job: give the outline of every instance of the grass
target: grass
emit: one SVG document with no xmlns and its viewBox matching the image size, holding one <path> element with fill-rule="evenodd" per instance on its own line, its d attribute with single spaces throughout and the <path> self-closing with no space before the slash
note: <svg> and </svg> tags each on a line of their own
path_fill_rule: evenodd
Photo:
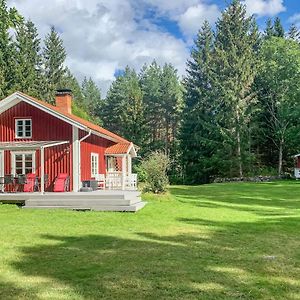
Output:
<svg viewBox="0 0 300 300">
<path fill-rule="evenodd" d="M 136 214 L 87 212 L 23 210 L 11 205 L 0 205 L 0 299 L 200 299 L 300 299 L 300 182 L 279 182 L 270 183 L 216 184 L 192 187 L 176 186 L 170 188 L 169 194 L 163 196 L 145 195 L 149 203 L 144 209 Z"/>
</svg>

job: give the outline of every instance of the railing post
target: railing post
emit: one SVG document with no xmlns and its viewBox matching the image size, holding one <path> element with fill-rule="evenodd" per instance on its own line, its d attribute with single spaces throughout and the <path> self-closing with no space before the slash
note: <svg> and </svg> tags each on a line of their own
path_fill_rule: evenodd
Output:
<svg viewBox="0 0 300 300">
<path fill-rule="evenodd" d="M 122 159 L 122 190 L 125 190 L 126 182 L 126 156 L 123 156 Z"/>
</svg>

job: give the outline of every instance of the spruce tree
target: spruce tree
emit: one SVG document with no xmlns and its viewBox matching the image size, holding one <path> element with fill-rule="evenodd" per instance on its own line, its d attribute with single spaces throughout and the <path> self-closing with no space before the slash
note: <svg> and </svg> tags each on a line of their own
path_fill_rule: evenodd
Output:
<svg viewBox="0 0 300 300">
<path fill-rule="evenodd" d="M 288 34 L 288 38 L 298 42 L 300 41 L 300 32 L 296 25 L 294 24 L 292 24 L 289 30 Z"/>
<path fill-rule="evenodd" d="M 274 27 L 272 23 L 272 19 L 270 18 L 268 18 L 266 22 L 266 28 L 264 32 L 264 37 L 267 39 L 272 37 L 276 34 L 275 33 Z"/>
<path fill-rule="evenodd" d="M 184 80 L 185 92 L 185 101 L 186 103 L 181 134 L 181 138 L 182 160 L 186 183 L 199 183 L 208 182 L 212 175 L 220 174 L 222 158 L 217 159 L 220 150 L 222 149 L 219 131 L 216 121 L 217 104 L 215 100 L 212 84 L 212 67 L 214 43 L 214 35 L 208 22 L 205 22 L 197 35 L 194 46 L 191 52 L 191 57 L 187 64 L 187 75 Z"/>
<path fill-rule="evenodd" d="M 42 82 L 41 69 L 40 38 L 38 38 L 38 34 L 37 30 L 35 26 L 30 20 L 25 23 L 23 23 L 17 27 L 16 36 L 16 45 L 17 53 L 16 58 L 17 62 L 15 78 L 15 89 L 36 97 L 41 97 L 41 86 Z"/>
<path fill-rule="evenodd" d="M 165 64 L 162 69 L 161 86 L 161 94 L 163 95 L 161 103 L 163 113 L 161 117 L 163 118 L 165 135 L 165 141 L 164 150 L 166 154 L 170 154 L 171 147 L 176 143 L 177 136 L 177 132 L 179 129 L 181 121 L 183 106 L 182 88 L 178 78 L 177 71 L 172 64 Z"/>
<path fill-rule="evenodd" d="M 102 102 L 101 95 L 101 91 L 92 79 L 92 78 L 87 79 L 86 77 L 85 77 L 82 83 L 81 90 L 82 90 L 83 98 L 83 105 L 89 112 L 92 116 L 99 119 L 98 124 L 100 121 L 100 117 L 103 103 Z"/>
<path fill-rule="evenodd" d="M 280 19 L 279 17 L 276 17 L 274 23 L 274 35 L 275 37 L 279 37 L 284 38 L 285 36 L 285 32 Z"/>
<path fill-rule="evenodd" d="M 11 32 L 18 24 L 22 22 L 22 17 L 18 13 L 15 8 L 8 9 L 5 0 L 0 0 L 0 99 L 12 92 L 15 82 L 16 59 L 15 61 L 16 51 L 14 43 L 12 41 Z"/>
<path fill-rule="evenodd" d="M 126 66 L 124 73 L 115 80 L 112 84 L 105 99 L 101 116 L 104 123 L 105 127 L 121 135 L 130 140 L 132 140 L 139 145 L 143 145 L 144 135 L 144 112 L 142 92 L 139 83 L 139 79 L 135 71 Z"/>
<path fill-rule="evenodd" d="M 249 155 L 245 150 L 250 148 L 246 143 L 246 138 L 248 126 L 251 120 L 251 109 L 254 103 L 254 99 L 252 91 L 252 87 L 256 73 L 256 67 L 255 48 L 258 37 L 250 31 L 253 27 L 252 17 L 247 17 L 246 7 L 237 0 L 233 0 L 232 4 L 225 10 L 216 25 L 217 28 L 216 37 L 214 63 L 214 79 L 213 83 L 222 112 L 218 120 L 223 132 L 224 139 L 230 151 L 228 154 L 232 165 L 231 169 L 234 173 L 235 161 L 238 168 L 239 177 L 243 177 L 244 171 L 244 161 Z"/>
<path fill-rule="evenodd" d="M 66 52 L 64 48 L 62 40 L 56 31 L 54 26 L 52 26 L 50 32 L 46 37 L 44 43 L 43 56 L 44 78 L 44 98 L 47 102 L 52 103 L 54 102 L 54 98 L 55 92 L 58 88 L 62 88 L 62 81 L 66 73 L 66 69 L 64 64 L 66 57 Z"/>
</svg>

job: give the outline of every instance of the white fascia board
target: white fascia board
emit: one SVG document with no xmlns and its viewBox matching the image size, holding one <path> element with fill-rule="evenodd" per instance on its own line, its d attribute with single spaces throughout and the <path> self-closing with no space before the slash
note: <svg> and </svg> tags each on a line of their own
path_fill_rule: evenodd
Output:
<svg viewBox="0 0 300 300">
<path fill-rule="evenodd" d="M 87 130 L 87 127 L 69 118 L 68 117 L 53 110 L 36 102 L 29 98 L 17 92 L 9 96 L 0 102 L 0 114 L 19 103 L 19 102 L 23 101 L 57 118 L 77 127 L 83 130 Z"/>
<path fill-rule="evenodd" d="M 133 143 L 130 143 L 130 146 L 127 152 L 127 154 L 131 154 L 132 157 L 137 157 L 137 152 L 136 151 Z"/>
<path fill-rule="evenodd" d="M 102 134 L 96 131 L 92 130 L 92 134 L 97 135 L 95 136 L 101 137 L 114 142 L 117 143 L 121 142 L 120 141 L 104 134 Z"/>
</svg>

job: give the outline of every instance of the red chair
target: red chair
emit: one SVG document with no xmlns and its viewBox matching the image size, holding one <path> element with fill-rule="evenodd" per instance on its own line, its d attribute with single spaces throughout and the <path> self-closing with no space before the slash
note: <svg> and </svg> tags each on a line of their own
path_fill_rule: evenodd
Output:
<svg viewBox="0 0 300 300">
<path fill-rule="evenodd" d="M 23 188 L 23 192 L 34 192 L 36 189 L 37 182 L 37 178 L 35 174 L 31 173 L 28 173 L 26 176 L 26 180 Z"/>
<path fill-rule="evenodd" d="M 70 178 L 67 173 L 62 173 L 57 176 L 57 177 L 54 184 L 54 192 L 68 192 L 69 190 L 69 186 Z"/>
</svg>

